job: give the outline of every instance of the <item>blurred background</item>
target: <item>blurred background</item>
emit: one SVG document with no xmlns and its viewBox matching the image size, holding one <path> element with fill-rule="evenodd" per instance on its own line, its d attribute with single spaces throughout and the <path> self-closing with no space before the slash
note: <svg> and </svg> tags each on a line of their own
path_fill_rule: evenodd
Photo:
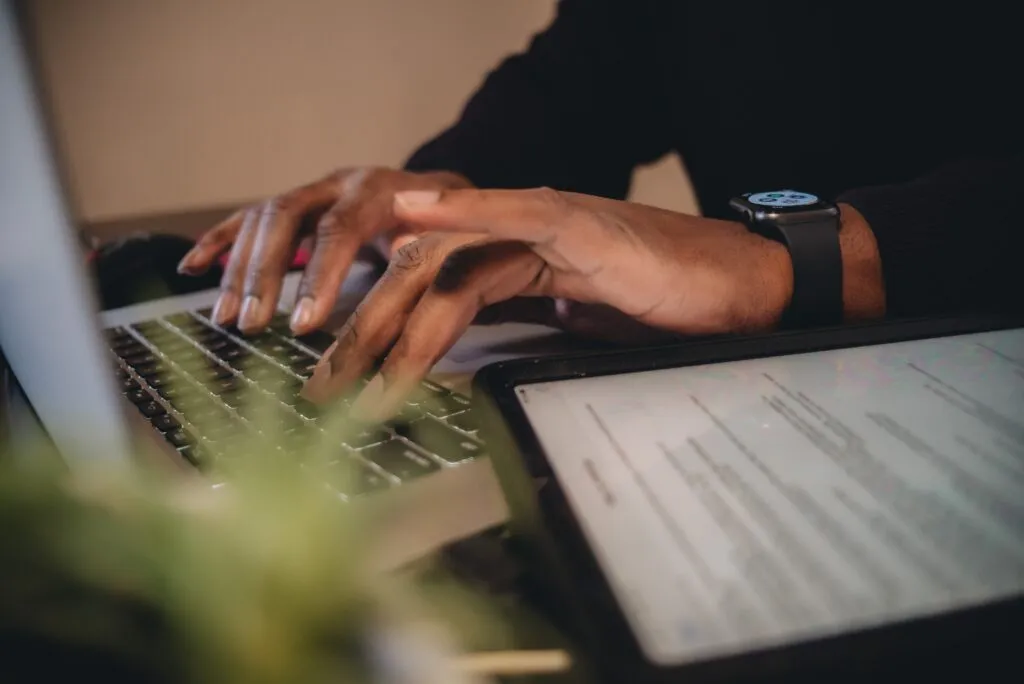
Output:
<svg viewBox="0 0 1024 684">
<path fill-rule="evenodd" d="M 530 37 L 552 19 L 556 0 L 42 0 L 27 3 L 76 212 L 93 234 L 104 238 L 137 230 L 195 233 L 230 207 L 274 194 L 343 165 L 400 165 L 412 150 L 451 122 L 487 72 L 505 56 L 525 47 Z M 632 199 L 668 208 L 696 212 L 692 193 L 676 157 L 669 157 L 637 172 Z"/>
</svg>

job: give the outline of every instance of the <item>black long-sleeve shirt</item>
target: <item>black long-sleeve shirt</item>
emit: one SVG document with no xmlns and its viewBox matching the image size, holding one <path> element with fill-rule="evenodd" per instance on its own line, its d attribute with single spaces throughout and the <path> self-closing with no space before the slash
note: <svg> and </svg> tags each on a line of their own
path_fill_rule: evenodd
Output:
<svg viewBox="0 0 1024 684">
<path fill-rule="evenodd" d="M 535 37 L 527 51 L 506 59 L 471 97 L 456 124 L 420 148 L 406 164 L 411 170 L 455 170 L 484 187 L 550 187 L 617 198 L 626 196 L 633 168 L 673 151 L 681 153 L 705 215 L 731 219 L 727 199 L 744 192 L 793 187 L 852 204 L 865 216 L 879 243 L 890 315 L 918 315 L 981 310 L 1024 311 L 1024 106 L 1024 40 L 1017 32 L 1011 5 L 880 3 L 562 0 L 553 24 Z"/>
</svg>

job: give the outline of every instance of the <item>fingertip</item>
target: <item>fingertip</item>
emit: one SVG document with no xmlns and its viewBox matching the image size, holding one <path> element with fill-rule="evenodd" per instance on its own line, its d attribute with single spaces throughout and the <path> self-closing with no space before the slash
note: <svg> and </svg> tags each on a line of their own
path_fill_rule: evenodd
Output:
<svg viewBox="0 0 1024 684">
<path fill-rule="evenodd" d="M 314 304 L 314 300 L 310 297 L 302 297 L 298 302 L 292 312 L 290 320 L 290 327 L 293 333 L 298 334 L 303 334 L 308 331 L 313 314 Z"/>
<path fill-rule="evenodd" d="M 197 254 L 195 249 L 188 251 L 178 264 L 176 269 L 178 274 L 187 275 L 197 275 Z"/>
<path fill-rule="evenodd" d="M 227 291 L 220 295 L 215 305 L 211 315 L 214 323 L 221 326 L 227 326 L 234 322 L 238 315 L 240 306 L 238 297 L 233 292 Z"/>
</svg>

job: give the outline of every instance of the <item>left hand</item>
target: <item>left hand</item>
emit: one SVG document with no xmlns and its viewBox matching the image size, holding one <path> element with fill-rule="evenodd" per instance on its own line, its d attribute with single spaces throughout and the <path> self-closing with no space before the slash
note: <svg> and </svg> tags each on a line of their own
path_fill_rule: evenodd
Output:
<svg viewBox="0 0 1024 684">
<path fill-rule="evenodd" d="M 353 417 L 376 421 L 390 416 L 485 307 L 516 297 L 548 297 L 611 307 L 641 326 L 690 335 L 756 331 L 775 327 L 787 305 L 792 291 L 792 269 L 786 247 L 750 232 L 742 223 L 703 218 L 626 202 L 542 189 L 525 191 L 459 190 L 398 193 L 395 198 L 394 213 L 410 229 L 426 232 L 444 231 L 465 241 L 439 264 L 433 282 L 409 297 L 377 297 L 376 312 L 364 310 L 356 317 L 389 321 L 386 329 L 367 335 L 357 321 L 349 321 L 305 388 L 306 397 L 320 402 L 348 390 L 370 358 L 387 356 L 379 372 L 352 406 Z M 390 286 L 401 291 L 400 278 Z"/>
</svg>

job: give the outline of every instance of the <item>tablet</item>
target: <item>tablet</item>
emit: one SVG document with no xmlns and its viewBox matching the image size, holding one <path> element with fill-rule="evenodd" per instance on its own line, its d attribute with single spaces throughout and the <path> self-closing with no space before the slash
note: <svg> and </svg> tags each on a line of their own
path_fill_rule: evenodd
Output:
<svg viewBox="0 0 1024 684">
<path fill-rule="evenodd" d="M 927 628 L 988 609 L 1019 611 L 1024 589 L 1024 328 L 1018 324 L 959 320 L 914 322 L 711 343 L 648 351 L 638 357 L 623 353 L 497 365 L 478 376 L 478 388 L 492 399 L 484 415 L 489 444 L 510 445 L 492 456 L 516 519 L 543 540 L 581 619 L 593 627 L 601 650 L 615 649 L 621 676 L 709 671 L 708 664 L 742 663 L 745 656 L 785 652 L 799 666 L 799 646 L 828 643 L 841 648 L 843 636 L 871 634 L 904 644 L 894 627 L 926 644 Z"/>
</svg>

